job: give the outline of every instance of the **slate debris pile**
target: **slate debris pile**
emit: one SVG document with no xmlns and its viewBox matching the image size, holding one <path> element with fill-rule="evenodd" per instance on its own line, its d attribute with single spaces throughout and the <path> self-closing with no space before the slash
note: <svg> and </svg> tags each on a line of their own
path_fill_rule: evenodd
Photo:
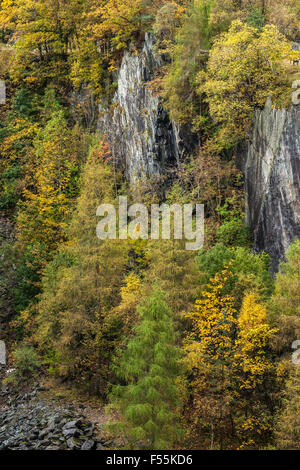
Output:
<svg viewBox="0 0 300 470">
<path fill-rule="evenodd" d="M 39 386 L 26 393 L 13 396 L 12 397 L 10 391 L 5 389 L 0 392 L 0 450 L 105 450 L 105 446 L 112 444 L 104 439 L 97 439 L 95 425 L 87 420 L 76 411 L 73 405 L 63 405 L 59 406 L 55 403 L 47 402 L 39 397 Z"/>
</svg>

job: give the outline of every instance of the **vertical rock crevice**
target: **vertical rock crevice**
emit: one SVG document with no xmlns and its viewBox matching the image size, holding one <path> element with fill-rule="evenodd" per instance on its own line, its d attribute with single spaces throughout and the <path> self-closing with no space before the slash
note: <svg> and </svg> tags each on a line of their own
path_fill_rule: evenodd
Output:
<svg viewBox="0 0 300 470">
<path fill-rule="evenodd" d="M 147 33 L 141 52 L 137 53 L 125 51 L 118 74 L 117 88 L 112 105 L 109 110 L 100 106 L 99 110 L 100 114 L 98 121 L 97 130 L 107 136 L 116 165 L 122 168 L 130 182 L 135 182 L 137 178 L 163 174 L 168 167 L 174 167 L 182 156 L 191 152 L 196 143 L 195 138 L 188 129 L 183 130 L 169 119 L 168 114 L 164 108 L 160 97 L 155 95 L 149 86 L 149 82 L 154 78 L 154 73 L 163 63 L 162 58 L 154 53 L 154 37 Z"/>
</svg>

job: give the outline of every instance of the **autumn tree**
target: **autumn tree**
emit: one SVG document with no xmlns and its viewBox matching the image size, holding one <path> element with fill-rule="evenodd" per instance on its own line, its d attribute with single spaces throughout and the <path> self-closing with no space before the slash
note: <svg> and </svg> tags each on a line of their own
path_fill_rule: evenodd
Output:
<svg viewBox="0 0 300 470">
<path fill-rule="evenodd" d="M 207 224 L 213 222 L 219 225 L 226 217 L 232 219 L 242 215 L 243 211 L 243 201 L 241 197 L 242 187 L 242 174 L 236 167 L 233 161 L 223 161 L 213 145 L 203 145 L 201 149 L 197 151 L 196 155 L 186 158 L 179 166 L 172 186 L 167 193 L 169 203 L 201 203 L 205 204 L 205 214 L 207 218 Z"/>
<path fill-rule="evenodd" d="M 286 385 L 283 398 L 283 406 L 277 417 L 276 434 L 276 439 L 277 449 L 286 450 L 300 450 L 300 373 L 300 369 L 299 365 L 296 365 L 293 372 Z"/>
<path fill-rule="evenodd" d="M 143 10 L 143 2 L 140 0 L 134 0 L 129 3 L 124 0 L 107 0 L 109 1 L 96 2 L 88 15 L 94 20 L 93 33 L 102 41 L 105 39 L 110 42 L 112 46 L 118 49 L 126 47 L 127 41 L 133 37 L 141 28 L 141 17 Z"/>
<path fill-rule="evenodd" d="M 252 121 L 253 112 L 256 108 L 263 107 L 268 96 L 272 95 L 275 100 L 287 89 L 287 82 L 282 64 L 283 58 L 292 53 L 290 44 L 274 25 L 266 25 L 260 34 L 257 29 L 239 21 L 234 21 L 230 27 L 229 31 L 222 34 L 215 40 L 209 56 L 206 73 L 199 73 L 199 93 L 206 93 L 211 116 L 219 126 L 218 142 L 226 147 L 242 137 L 248 135 Z"/>
<path fill-rule="evenodd" d="M 295 240 L 290 246 L 286 253 L 286 260 L 280 264 L 280 269 L 275 278 L 275 291 L 269 302 L 268 308 L 270 320 L 278 328 L 278 332 L 273 343 L 273 346 L 276 353 L 282 360 L 286 359 L 288 364 L 290 363 L 291 347 L 292 343 L 299 337 L 300 331 L 300 298 L 299 294 L 300 284 L 300 240 Z"/>
<path fill-rule="evenodd" d="M 63 230 L 72 210 L 72 201 L 77 194 L 78 190 L 76 183 L 78 178 L 80 158 L 82 154 L 81 136 L 78 129 L 70 130 L 66 126 L 63 110 L 54 113 L 44 129 L 40 131 L 35 141 L 35 149 L 38 162 L 32 183 L 34 190 L 25 189 L 24 194 L 25 201 L 20 211 L 18 221 L 19 239 L 24 243 L 42 243 L 47 247 L 47 251 L 53 250 L 64 238 Z"/>
<path fill-rule="evenodd" d="M 209 284 L 211 278 L 217 274 L 228 268 L 231 274 L 224 283 L 224 289 L 227 294 L 234 296 L 235 309 L 240 310 L 245 294 L 253 291 L 257 291 L 262 299 L 267 300 L 273 291 L 273 282 L 269 270 L 270 258 L 265 254 L 252 253 L 250 248 L 243 246 L 227 246 L 222 243 L 218 243 L 209 249 L 200 251 L 197 258 L 197 263 L 201 274 L 200 278 L 203 285 Z"/>
<path fill-rule="evenodd" d="M 297 358 L 297 340 L 300 336 L 300 317 L 299 302 L 300 272 L 299 268 L 300 264 L 300 244 L 299 240 L 295 240 L 290 246 L 286 253 L 286 259 L 280 265 L 279 271 L 276 275 L 275 282 L 275 291 L 268 303 L 268 310 L 270 322 L 278 329 L 272 341 L 272 349 L 277 359 L 277 375 L 280 387 L 277 393 L 280 399 L 277 412 L 276 437 L 276 444 L 279 449 L 290 449 L 297 448 L 299 441 L 299 424 L 297 421 L 297 407 L 299 407 L 299 400 L 297 400 L 297 386 L 299 389 L 299 367 L 293 365 L 292 358 L 292 354 L 295 353 Z"/>
<path fill-rule="evenodd" d="M 186 416 L 193 445 L 195 445 L 193 439 L 198 438 L 201 448 L 220 449 L 226 448 L 228 444 L 228 438 L 232 424 L 231 408 L 232 404 L 232 382 L 231 361 L 234 350 L 233 345 L 233 339 L 236 326 L 236 312 L 233 306 L 233 298 L 223 292 L 224 285 L 230 273 L 224 270 L 221 274 L 217 274 L 211 281 L 208 288 L 196 302 L 194 312 L 188 313 L 187 318 L 192 320 L 192 331 L 186 338 L 185 351 L 186 355 L 185 360 L 189 373 L 189 381 L 190 399 L 186 406 Z"/>
<path fill-rule="evenodd" d="M 236 383 L 235 388 L 237 395 L 237 399 L 236 406 L 244 415 L 239 416 L 236 423 L 236 432 L 239 436 L 240 440 L 240 448 L 256 448 L 269 442 L 272 436 L 273 426 L 271 411 L 268 407 L 267 404 L 270 399 L 265 391 L 272 387 L 274 391 L 275 369 L 275 365 L 270 352 L 271 341 L 277 330 L 271 328 L 267 321 L 267 313 L 266 309 L 260 302 L 256 294 L 252 292 L 245 296 L 242 307 L 237 320 L 237 338 L 235 342 L 235 351 L 233 359 L 233 371 Z"/>
<path fill-rule="evenodd" d="M 135 326 L 135 337 L 130 340 L 120 362 L 117 366 L 117 376 L 126 384 L 115 386 L 111 395 L 112 402 L 120 413 L 122 421 L 115 426 L 122 430 L 129 441 L 130 448 L 137 449 L 140 445 L 149 449 L 166 449 L 173 445 L 180 435 L 179 417 L 180 407 L 180 401 L 177 382 L 180 376 L 181 368 L 179 360 L 180 352 L 176 345 L 176 334 L 173 323 L 172 313 L 165 302 L 163 293 L 156 288 L 151 296 L 139 307 L 140 323 Z"/>
<path fill-rule="evenodd" d="M 22 196 L 23 191 L 31 182 L 29 181 L 32 176 L 35 158 L 34 146 L 33 143 L 36 137 L 39 127 L 39 125 L 33 117 L 31 100 L 24 89 L 20 89 L 16 94 L 13 100 L 11 108 L 0 130 L 1 146 L 0 154 L 1 158 L 0 171 L 0 186 L 1 190 L 0 205 L 1 210 L 9 216 L 16 210 L 16 206 Z"/>
<path fill-rule="evenodd" d="M 174 53 L 174 48 L 176 35 L 182 23 L 184 17 L 185 7 L 174 2 L 166 2 L 157 12 L 155 16 L 155 21 L 153 25 L 153 30 L 157 40 L 155 47 L 159 54 L 164 54 L 168 57 Z"/>
<path fill-rule="evenodd" d="M 59 86 L 65 87 L 68 81 L 68 52 L 80 21 L 82 6 L 86 3 L 76 0 L 69 0 L 62 2 L 55 0 L 38 1 L 32 0 L 20 0 L 14 1 L 6 0 L 2 2 L 0 14 L 0 27 L 4 30 L 13 30 L 13 34 L 10 39 L 14 44 L 16 51 L 12 64 L 11 71 L 12 75 L 16 81 L 20 81 L 29 86 L 43 86 L 50 81 Z"/>
<path fill-rule="evenodd" d="M 137 311 L 138 304 L 141 302 L 141 297 L 143 297 L 142 283 L 141 279 L 136 272 L 130 272 L 123 282 L 123 285 L 120 290 L 121 301 L 119 305 L 115 308 L 115 314 L 121 318 L 123 325 L 123 330 L 124 334 L 128 337 L 132 333 L 132 329 L 139 319 Z"/>
<path fill-rule="evenodd" d="M 299 33 L 299 15 L 296 13 L 299 12 L 299 2 L 291 0 L 242 0 L 238 1 L 232 0 L 215 0 L 213 7 L 211 18 L 211 22 L 214 27 L 220 27 L 221 24 L 224 32 L 230 26 L 231 22 L 238 19 L 247 23 L 251 26 L 261 29 L 266 24 L 272 24 L 276 26 L 282 34 L 286 35 L 290 40 L 296 40 Z"/>
<path fill-rule="evenodd" d="M 189 7 L 186 15 L 182 21 L 182 25 L 179 29 L 176 38 L 174 49 L 171 55 L 172 61 L 167 74 L 163 81 L 163 94 L 166 100 L 166 105 L 172 118 L 181 123 L 192 122 L 199 125 L 199 115 L 204 117 L 205 106 L 200 97 L 196 95 L 195 84 L 196 77 L 199 70 L 203 69 L 207 60 L 207 51 L 210 45 L 211 37 L 211 32 L 209 22 L 210 11 L 213 2 L 209 0 L 202 0 L 198 2 L 193 2 Z"/>
<path fill-rule="evenodd" d="M 150 242 L 147 250 L 148 268 L 144 275 L 144 288 L 149 290 L 152 284 L 158 281 L 165 294 L 167 303 L 172 309 L 177 320 L 182 319 L 183 312 L 185 312 L 186 305 L 192 306 L 200 292 L 201 288 L 199 281 L 200 279 L 199 272 L 196 266 L 193 253 L 185 249 L 185 242 L 180 240 L 155 240 Z"/>
<path fill-rule="evenodd" d="M 70 379 L 97 394 L 105 395 L 107 384 L 112 376 L 110 365 L 113 353 L 122 342 L 122 334 L 130 335 L 139 289 L 139 281 L 133 274 L 128 278 L 131 269 L 130 256 L 131 244 L 117 240 L 99 240 L 96 235 L 96 208 L 103 203 L 114 203 L 117 183 L 112 166 L 105 162 L 110 154 L 106 143 L 97 141 L 92 148 L 82 175 L 81 190 L 73 215 L 66 228 L 66 243 L 59 245 L 57 253 L 45 269 L 42 282 L 42 293 L 37 304 L 27 309 L 22 313 L 20 322 L 44 356 L 49 359 L 53 370 L 58 376 Z"/>
<path fill-rule="evenodd" d="M 270 393 L 264 390 L 275 389 L 275 367 L 271 362 L 270 346 L 271 340 L 276 330 L 272 329 L 267 322 L 266 310 L 254 293 L 246 294 L 240 312 L 235 309 L 236 302 L 233 296 L 226 293 L 226 283 L 233 275 L 229 268 L 211 278 L 209 285 L 195 305 L 195 311 L 187 314 L 187 318 L 192 320 L 192 330 L 187 332 L 185 348 L 186 355 L 185 359 L 188 370 L 188 388 L 190 397 L 186 404 L 186 417 L 188 426 L 191 426 L 191 442 L 195 445 L 192 436 L 197 436 L 201 448 L 254 448 L 272 441 L 272 410 L 275 406 L 275 402 L 271 400 Z"/>
<path fill-rule="evenodd" d="M 13 97 L 11 109 L 1 130 L 2 143 L 1 154 L 1 195 L 0 202 L 2 210 L 16 221 L 17 235 L 16 243 L 11 248 L 16 266 L 16 285 L 14 289 L 15 308 L 18 312 L 25 308 L 38 292 L 41 270 L 50 259 L 59 242 L 64 239 L 63 229 L 73 207 L 73 202 L 78 193 L 78 179 L 81 161 L 85 159 L 86 143 L 88 139 L 78 126 L 72 127 L 68 125 L 63 108 L 58 101 L 53 90 L 49 88 L 41 95 L 22 87 Z"/>
<path fill-rule="evenodd" d="M 299 38 L 300 28 L 299 16 L 300 12 L 300 5 L 299 0 L 293 1 L 295 0 L 265 0 L 265 13 L 267 22 L 276 25 L 280 32 L 285 35 L 291 40 L 295 41 Z"/>
<path fill-rule="evenodd" d="M 281 263 L 279 272 L 276 276 L 275 287 L 275 292 L 271 303 L 273 315 L 277 316 L 281 314 L 292 316 L 300 316 L 300 241 L 296 239 L 290 246 L 286 253 L 286 260 Z"/>
</svg>

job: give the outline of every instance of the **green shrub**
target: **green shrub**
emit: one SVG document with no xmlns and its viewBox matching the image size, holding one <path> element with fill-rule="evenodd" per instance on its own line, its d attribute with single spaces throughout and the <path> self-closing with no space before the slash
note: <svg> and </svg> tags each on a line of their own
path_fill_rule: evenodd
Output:
<svg viewBox="0 0 300 470">
<path fill-rule="evenodd" d="M 228 277 L 225 283 L 225 290 L 226 294 L 233 296 L 236 302 L 236 309 L 240 308 L 242 300 L 246 292 L 257 291 L 262 299 L 266 300 L 273 291 L 273 281 L 269 270 L 270 260 L 269 256 L 264 253 L 260 254 L 252 252 L 250 248 L 240 246 L 230 247 L 226 246 L 222 243 L 219 243 L 207 251 L 201 250 L 198 255 L 197 262 L 202 278 L 203 285 L 209 282 L 217 273 L 221 274 L 224 269 L 228 268 L 232 275 Z"/>
<path fill-rule="evenodd" d="M 6 380 L 8 384 L 9 383 L 15 386 L 36 376 L 40 368 L 41 363 L 37 354 L 33 347 L 26 345 L 22 345 L 16 349 L 14 353 L 15 360 L 14 365 L 14 369 L 8 376 Z"/>
<path fill-rule="evenodd" d="M 231 221 L 227 221 L 217 228 L 216 232 L 218 241 L 222 243 L 226 246 L 250 246 L 251 239 L 249 230 L 245 223 L 241 219 L 237 218 L 233 218 Z"/>
</svg>

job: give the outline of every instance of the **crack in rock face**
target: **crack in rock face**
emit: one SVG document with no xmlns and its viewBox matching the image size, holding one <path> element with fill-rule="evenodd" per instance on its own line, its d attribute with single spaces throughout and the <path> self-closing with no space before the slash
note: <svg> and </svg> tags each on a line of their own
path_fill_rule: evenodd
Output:
<svg viewBox="0 0 300 470">
<path fill-rule="evenodd" d="M 246 210 L 246 216 L 247 222 L 254 235 L 254 249 L 260 252 L 264 251 L 272 257 L 272 271 L 277 272 L 280 261 L 284 259 L 284 255 L 291 242 L 300 237 L 300 106 L 293 106 L 288 110 L 278 110 L 272 107 L 271 98 L 266 103 L 264 110 L 255 113 L 253 137 L 243 157 L 243 164 L 245 176 Z"/>
</svg>

